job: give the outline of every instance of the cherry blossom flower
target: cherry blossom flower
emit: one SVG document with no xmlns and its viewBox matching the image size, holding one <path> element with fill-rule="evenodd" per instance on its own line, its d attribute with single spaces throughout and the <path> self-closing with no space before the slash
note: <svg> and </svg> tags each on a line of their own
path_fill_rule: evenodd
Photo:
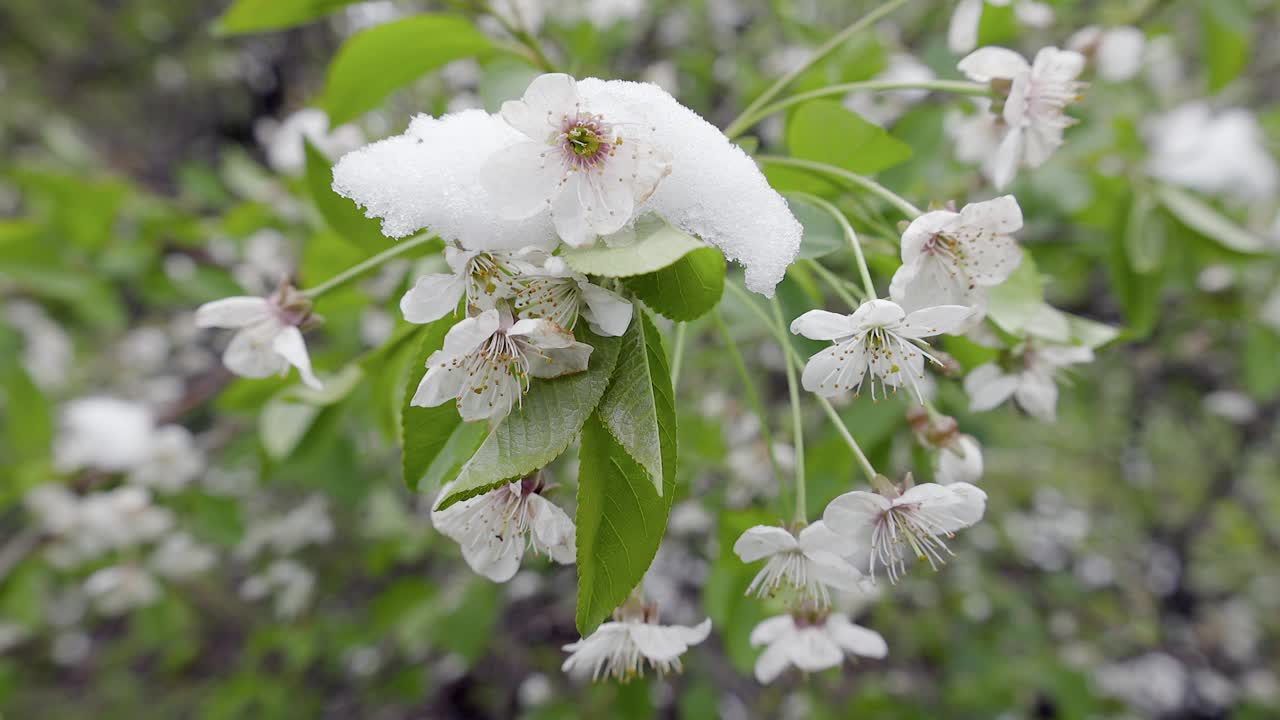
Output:
<svg viewBox="0 0 1280 720">
<path fill-rule="evenodd" d="M 71 401 L 61 410 L 59 431 L 53 450 L 55 467 L 64 472 L 89 469 L 111 472 L 127 471 L 145 461 L 152 449 L 155 429 L 153 413 L 144 405 L 106 396 L 90 396 Z"/>
<path fill-rule="evenodd" d="M 1037 28 L 1044 28 L 1053 24 L 1054 16 L 1052 8 L 1048 4 L 1031 0 L 961 0 L 957 4 L 950 21 L 948 32 L 948 46 L 951 51 L 958 54 L 968 53 L 977 46 L 981 19 L 985 5 L 1004 7 L 1012 4 L 1016 20 L 1023 26 Z"/>
<path fill-rule="evenodd" d="M 830 603 L 829 587 L 838 590 L 855 590 L 862 575 L 840 555 L 844 540 L 828 529 L 821 520 L 805 527 L 796 534 L 778 526 L 755 526 L 744 532 L 735 543 L 733 550 L 745 562 L 750 563 L 767 558 L 766 566 L 755 576 L 746 593 L 763 597 L 773 594 L 780 587 L 785 586 L 797 589 L 802 599 L 820 607 L 827 607 Z"/>
<path fill-rule="evenodd" d="M 859 392 L 868 372 L 871 376 L 873 398 L 877 379 L 882 386 L 882 396 L 886 388 L 907 385 L 920 397 L 919 381 L 924 378 L 924 359 L 938 362 L 925 348 L 922 338 L 958 331 L 968 319 L 972 309 L 957 305 L 944 305 L 920 309 L 908 314 L 896 302 L 877 299 L 866 302 L 853 313 L 847 316 L 820 310 L 809 311 L 792 322 L 791 332 L 815 340 L 832 340 L 835 344 L 810 358 L 801 377 L 804 389 L 827 398 L 849 391 Z"/>
<path fill-rule="evenodd" d="M 972 483 L 980 480 L 985 470 L 981 445 L 972 435 L 963 434 L 957 436 L 948 444 L 940 448 L 934 457 L 934 478 L 938 484 L 947 485 L 958 483 Z"/>
<path fill-rule="evenodd" d="M 987 288 L 1004 282 L 1022 261 L 1022 251 L 1010 234 L 1022 228 L 1022 214 L 1016 199 L 1010 194 L 988 201 L 968 204 L 959 212 L 940 210 L 928 212 L 913 220 L 902 236 L 901 253 L 903 264 L 894 275 L 890 287 L 890 296 L 907 311 L 943 305 L 964 305 L 975 309 L 969 318 L 970 324 L 984 315 L 987 302 Z"/>
<path fill-rule="evenodd" d="M 205 470 L 205 457 L 197 446 L 190 431 L 180 425 L 170 424 L 156 429 L 153 434 L 149 450 L 145 458 L 132 469 L 128 476 L 129 483 L 164 492 L 173 492 L 181 489 L 197 478 Z"/>
<path fill-rule="evenodd" d="M 606 677 L 626 682 L 643 675 L 646 665 L 653 668 L 661 675 L 682 670 L 681 656 L 691 647 L 704 641 L 710 633 L 711 621 L 707 619 L 695 626 L 662 625 L 657 623 L 657 610 L 655 605 L 629 602 L 616 612 L 614 620 L 602 624 L 588 637 L 564 646 L 564 650 L 571 654 L 562 664 L 562 671 L 578 677 L 590 676 L 593 681 Z"/>
<path fill-rule="evenodd" d="M 974 413 L 993 409 L 1013 397 L 1022 409 L 1038 419 L 1047 422 L 1055 421 L 1058 391 L 1056 379 L 1062 369 L 1073 364 L 1091 362 L 1094 356 L 1090 347 L 1078 346 L 1027 344 L 1014 360 L 1016 367 L 1007 369 L 996 363 L 987 363 L 972 370 L 964 379 L 964 387 L 970 399 L 970 408 Z"/>
<path fill-rule="evenodd" d="M 461 321 L 449 329 L 442 348 L 427 359 L 427 370 L 411 402 L 413 406 L 433 407 L 454 399 L 463 419 L 469 421 L 489 419 L 495 422 L 505 417 L 522 397 L 532 377 L 547 379 L 584 371 L 587 367 L 593 347 L 575 340 L 573 335 L 549 320 L 527 318 L 515 322 L 507 310 L 492 309 Z"/>
<path fill-rule="evenodd" d="M 318 319 L 312 315 L 310 301 L 286 283 L 269 297 L 232 297 L 204 304 L 196 310 L 195 325 L 200 328 L 224 328 L 237 330 L 223 354 L 223 363 L 232 373 L 249 378 L 261 378 L 286 374 L 290 366 L 297 368 L 302 381 L 309 387 L 320 390 L 321 384 L 314 374 L 300 327 L 314 324 Z"/>
<path fill-rule="evenodd" d="M 835 498 L 826 508 L 823 518 L 829 528 L 849 541 L 855 566 L 866 566 L 874 581 L 877 566 L 884 567 L 893 583 L 905 572 L 905 557 L 909 552 L 936 569 L 950 553 L 944 539 L 980 520 L 985 511 L 986 492 L 968 483 L 911 485 L 908 477 L 907 488 L 901 491 L 884 480 L 882 492 L 854 491 Z"/>
<path fill-rule="evenodd" d="M 606 336 L 622 336 L 632 321 L 633 309 L 631 302 L 614 292 L 591 283 L 586 276 L 571 270 L 560 257 L 551 257 L 539 268 L 531 269 L 520 278 L 513 303 L 519 318 L 542 318 L 552 321 L 562 328 L 572 330 L 580 316 L 586 320 L 594 333 Z"/>
<path fill-rule="evenodd" d="M 1014 51 L 998 47 L 984 47 L 970 54 L 959 63 L 958 68 L 969 78 L 979 82 L 996 81 L 1008 84 L 1008 95 L 1005 100 L 1002 115 L 1007 128 L 993 161 L 993 182 L 999 189 L 1011 182 L 1019 166 L 1032 168 L 1041 166 L 1063 142 L 1063 130 L 1076 122 L 1064 114 L 1066 106 L 1077 99 L 1083 84 L 1075 80 L 1084 68 L 1085 58 L 1077 52 L 1048 47 L 1039 50 L 1032 65 Z"/>
<path fill-rule="evenodd" d="M 792 665 L 805 673 L 816 672 L 840 666 L 846 654 L 877 659 L 885 657 L 888 652 L 887 643 L 879 633 L 853 623 L 846 615 L 835 613 L 801 611 L 765 619 L 752 630 L 749 640 L 752 647 L 767 646 L 756 662 L 754 672 L 757 681 L 763 684 L 771 683 Z"/>
<path fill-rule="evenodd" d="M 944 118 L 944 132 L 953 143 L 956 159 L 963 163 L 978 165 L 984 177 L 993 182 L 996 175 L 997 150 L 1006 133 L 1006 126 L 1002 117 L 993 112 L 991 98 L 975 97 L 970 99 L 976 110 L 968 114 L 956 108 L 949 108 Z"/>
<path fill-rule="evenodd" d="M 405 293 L 400 302 L 401 311 L 408 322 L 422 324 L 430 323 L 456 311 L 461 300 L 465 297 L 469 306 L 482 310 L 494 309 L 498 300 L 511 298 L 515 292 L 517 275 L 522 271 L 515 254 L 469 251 L 449 245 L 444 251 L 445 260 L 453 272 L 427 274 L 418 278 L 414 286 Z"/>
<path fill-rule="evenodd" d="M 1248 200 L 1257 200 L 1273 196 L 1280 185 L 1280 170 L 1267 147 L 1266 136 L 1255 115 L 1245 108 L 1230 108 L 1215 113 L 1206 102 L 1198 101 L 1182 105 L 1164 115 L 1151 119 L 1144 129 L 1151 149 L 1146 170 L 1154 178 L 1197 191 Z"/>
<path fill-rule="evenodd" d="M 527 547 L 562 564 L 573 564 L 576 556 L 576 534 L 573 522 L 564 511 L 541 495 L 546 488 L 538 476 L 531 476 L 522 480 L 500 486 L 484 494 L 457 502 L 442 510 L 432 509 L 431 520 L 436 529 L 460 545 L 464 559 L 474 571 L 496 582 L 506 582 L 515 576 Z M 442 500 L 451 494 L 451 485 L 446 485 L 438 497 Z"/>
<path fill-rule="evenodd" d="M 592 244 L 598 236 L 617 232 L 631 220 L 636 208 L 653 194 L 659 182 L 671 172 L 671 157 L 639 134 L 641 129 L 618 118 L 595 113 L 578 92 L 577 82 L 569 75 L 556 73 L 539 76 L 530 85 L 522 99 L 504 102 L 501 116 L 528 139 L 494 153 L 482 172 L 482 182 L 492 197 L 495 211 L 514 219 L 526 218 L 548 209 L 560 238 L 574 247 Z"/>
</svg>

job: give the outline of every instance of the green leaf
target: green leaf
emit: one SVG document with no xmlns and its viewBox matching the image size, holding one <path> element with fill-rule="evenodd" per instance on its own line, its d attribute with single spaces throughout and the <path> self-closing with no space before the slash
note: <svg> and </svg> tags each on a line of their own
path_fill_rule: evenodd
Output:
<svg viewBox="0 0 1280 720">
<path fill-rule="evenodd" d="M 417 491 L 422 478 L 449 442 L 451 437 L 462 423 L 454 403 L 447 403 L 434 407 L 417 407 L 410 404 L 426 370 L 425 364 L 428 357 L 443 346 L 445 335 L 456 322 L 456 314 L 450 314 L 426 327 L 412 361 L 401 407 L 400 439 L 402 450 L 402 470 L 405 483 L 410 490 Z"/>
<path fill-rule="evenodd" d="M 645 470 L 659 495 L 664 495 L 664 466 L 674 465 L 676 417 L 670 371 L 659 333 L 647 314 L 637 308 L 636 316 L 622 339 L 619 357 L 610 386 L 597 409 L 597 414 L 615 439 L 635 462 Z"/>
<path fill-rule="evenodd" d="M 624 284 L 653 310 L 672 320 L 689 321 L 698 318 L 715 308 L 723 293 L 726 265 L 723 255 L 713 247 L 705 246 L 692 251 L 670 266 L 653 273 L 624 279 Z"/>
<path fill-rule="evenodd" d="M 1249 254 L 1267 252 L 1267 245 L 1263 238 L 1241 227 L 1196 196 L 1169 185 L 1162 185 L 1155 191 L 1162 205 L 1177 219 L 1189 228 L 1231 250 Z"/>
<path fill-rule="evenodd" d="M 1252 23 L 1249 10 L 1241 0 L 1203 0 L 1201 4 L 1202 53 L 1207 65 L 1209 92 L 1215 93 L 1237 78 L 1248 65 L 1252 35 Z"/>
<path fill-rule="evenodd" d="M 305 23 L 323 16 L 343 6 L 355 3 L 361 0 L 237 0 L 218 20 L 214 28 L 216 33 L 227 34 L 248 33 L 282 29 Z"/>
<path fill-rule="evenodd" d="M 803 234 L 798 259 L 813 259 L 820 258 L 847 247 L 843 229 L 830 212 L 798 193 L 784 193 L 792 212 L 803 227 Z"/>
<path fill-rule="evenodd" d="M 675 458 L 670 457 L 670 468 L 664 467 L 664 492 L 659 496 L 647 474 L 613 438 L 597 413 L 583 425 L 579 456 L 579 481 L 576 523 L 578 583 L 577 628 L 585 638 L 624 601 L 635 586 L 639 584 L 651 563 L 663 536 L 675 490 L 674 474 Z"/>
<path fill-rule="evenodd" d="M 330 161 L 309 140 L 305 142 L 306 164 L 306 183 L 312 199 L 324 220 L 337 234 L 350 244 L 371 255 L 389 248 L 390 240 L 381 233 L 378 221 L 366 217 L 356 204 L 334 192 L 332 188 L 332 169 Z"/>
<path fill-rule="evenodd" d="M 589 415 L 596 409 L 608 386 L 618 357 L 620 338 L 599 337 L 584 328 L 579 334 L 579 340 L 594 346 L 588 369 L 584 372 L 549 380 L 535 380 L 517 408 L 498 425 L 462 469 L 449 496 L 438 506 L 443 509 L 457 502 L 483 493 L 505 482 L 524 477 L 552 462 L 571 444 Z"/>
<path fill-rule="evenodd" d="M 990 289 L 988 314 L 991 320 L 1002 329 L 1014 335 L 1021 335 L 1030 321 L 1036 316 L 1043 302 L 1043 289 L 1040 276 L 1033 259 L 1029 253 L 1024 252 L 1022 261 L 1007 281 Z"/>
<path fill-rule="evenodd" d="M 329 67 L 325 89 L 319 104 L 329 114 L 332 125 L 342 124 L 374 108 L 391 92 L 454 60 L 485 54 L 493 48 L 491 41 L 464 17 L 439 13 L 415 16 L 362 31 L 346 41 Z"/>
<path fill-rule="evenodd" d="M 669 267 L 693 251 L 707 247 L 704 243 L 672 226 L 656 215 L 647 215 L 636 223 L 634 229 L 635 237 L 634 241 L 620 247 L 610 247 L 603 244 L 581 249 L 569 248 L 563 254 L 566 263 L 573 269 L 580 273 L 605 277 L 623 278 L 647 274 Z"/>
<path fill-rule="evenodd" d="M 799 158 L 835 165 L 860 174 L 872 174 L 900 164 L 912 156 L 911 147 L 891 136 L 888 132 L 844 107 L 840 102 L 829 100 L 818 100 L 801 105 L 790 117 L 787 130 L 787 142 L 792 155 Z"/>
<path fill-rule="evenodd" d="M 1136 197 L 1127 222 L 1124 241 L 1130 264 L 1134 271 L 1140 274 L 1148 274 L 1159 268 L 1164 255 L 1167 235 L 1163 216 L 1154 211 L 1154 202 L 1149 195 L 1139 193 Z"/>
</svg>

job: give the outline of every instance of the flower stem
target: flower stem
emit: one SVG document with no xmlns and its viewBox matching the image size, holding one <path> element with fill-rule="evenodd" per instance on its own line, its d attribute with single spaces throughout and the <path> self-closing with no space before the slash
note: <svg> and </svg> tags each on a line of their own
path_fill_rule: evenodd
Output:
<svg viewBox="0 0 1280 720">
<path fill-rule="evenodd" d="M 889 0 L 839 32 L 818 48 L 814 52 L 806 61 L 782 76 L 745 108 L 725 129 L 725 133 L 731 140 L 754 123 L 751 119 L 787 86 L 816 63 L 828 56 L 856 34 L 906 4 L 907 0 Z"/>
<path fill-rule="evenodd" d="M 789 341 L 785 336 L 779 336 L 778 340 L 785 345 L 783 349 L 793 425 L 793 440 L 795 451 L 795 521 L 800 524 L 807 524 L 807 508 L 804 441 L 803 434 L 803 417 L 799 394 L 799 385 L 796 375 L 796 361 L 788 351 Z M 772 302 L 774 321 L 778 328 L 785 325 L 779 302 L 776 295 Z"/>
<path fill-rule="evenodd" d="M 735 282 L 726 280 L 726 285 L 740 300 L 759 316 L 781 345 L 785 354 L 795 363 L 803 365 L 803 360 L 790 342 L 784 325 L 779 324 L 778 320 L 760 308 L 751 297 L 749 293 Z M 824 396 L 814 396 L 834 423 L 842 438 L 853 454 L 860 467 L 870 479 L 874 479 L 878 473 L 831 403 Z"/>
<path fill-rule="evenodd" d="M 922 214 L 921 210 L 908 201 L 872 179 L 826 163 L 782 156 L 760 155 L 756 159 L 761 162 L 798 168 L 840 179 L 862 188 L 893 204 L 909 218 L 914 219 Z"/>
<path fill-rule="evenodd" d="M 544 71 L 549 73 L 557 71 L 555 65 L 546 54 L 540 42 L 527 30 L 511 21 L 502 14 L 495 11 L 489 3 L 481 1 L 480 5 L 483 11 L 493 17 L 503 28 L 507 32 L 529 51 L 535 64 Z M 512 4 L 512 11 L 519 17 L 519 10 Z"/>
<path fill-rule="evenodd" d="M 436 239 L 436 236 L 423 234 L 400 243 L 371 257 L 314 287 L 300 292 L 305 296 L 314 300 L 331 291 L 369 272 L 390 260 Z"/>
<path fill-rule="evenodd" d="M 766 446 L 767 453 L 775 478 L 782 479 L 781 470 L 776 458 L 773 439 L 766 411 L 737 344 L 718 306 L 715 311 L 714 319 L 724 341 L 726 347 L 742 382 L 747 401 L 760 423 L 762 440 Z"/>
<path fill-rule="evenodd" d="M 827 211 L 840 225 L 855 254 L 865 293 L 868 300 L 878 297 L 874 284 L 871 278 L 862 247 L 856 233 L 843 213 L 835 205 L 820 197 L 805 193 L 804 196 L 810 201 Z"/>
<path fill-rule="evenodd" d="M 840 278 L 816 260 L 807 260 L 806 265 L 820 276 L 845 303 L 852 309 L 857 308 L 863 303 L 851 293 L 845 286 L 845 281 Z"/>
<path fill-rule="evenodd" d="M 732 139 L 762 120 L 769 116 L 798 104 L 823 97 L 838 96 L 860 91 L 922 90 L 948 92 L 958 94 L 979 96 L 991 94 L 991 85 L 964 81 L 951 81 L 941 80 L 918 82 L 877 81 L 876 80 L 836 84 L 793 95 L 760 108 L 747 117 L 741 117 L 732 124 L 726 134 Z"/>
<path fill-rule="evenodd" d="M 674 391 L 678 385 L 679 377 L 681 372 L 687 336 L 688 323 L 681 322 L 676 324 L 672 354 L 671 371 L 671 384 Z"/>
</svg>

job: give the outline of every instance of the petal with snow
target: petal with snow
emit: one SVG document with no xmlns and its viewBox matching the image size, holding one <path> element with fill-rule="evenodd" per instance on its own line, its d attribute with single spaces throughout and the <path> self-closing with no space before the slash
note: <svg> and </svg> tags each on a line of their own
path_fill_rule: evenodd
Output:
<svg viewBox="0 0 1280 720">
<path fill-rule="evenodd" d="M 504 217 L 518 220 L 530 217 L 547 209 L 560 180 L 566 171 L 557 149 L 542 143 L 528 140 L 494 152 L 480 170 L 480 180 L 491 201 L 493 210 Z"/>
</svg>

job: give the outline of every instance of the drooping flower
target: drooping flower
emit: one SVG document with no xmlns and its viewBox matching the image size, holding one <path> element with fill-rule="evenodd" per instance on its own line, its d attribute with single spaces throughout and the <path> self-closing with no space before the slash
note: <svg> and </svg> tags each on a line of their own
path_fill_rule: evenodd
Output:
<svg viewBox="0 0 1280 720">
<path fill-rule="evenodd" d="M 585 318 L 594 333 L 606 336 L 620 336 L 625 333 L 632 319 L 633 307 L 629 301 L 612 291 L 591 283 L 586 276 L 571 270 L 560 257 L 552 257 L 547 259 L 541 268 L 532 269 L 520 278 L 513 302 L 518 318 L 547 319 L 568 330 L 573 329 L 579 317 Z"/>
<path fill-rule="evenodd" d="M 829 528 L 847 540 L 855 566 L 866 566 L 874 581 L 877 565 L 885 570 L 894 583 L 904 572 L 906 555 L 912 554 L 936 569 L 951 553 L 944 541 L 958 530 L 971 526 L 980 520 L 985 511 L 986 492 L 968 483 L 911 485 L 908 477 L 907 489 L 901 491 L 884 480 L 881 492 L 853 491 L 835 498 L 826 508 L 823 518 Z"/>
<path fill-rule="evenodd" d="M 152 413 L 145 405 L 105 396 L 90 396 L 71 401 L 63 409 L 60 415 L 60 426 L 53 453 L 55 466 L 62 472 L 90 469 L 108 472 L 128 471 L 145 461 L 152 449 L 156 424 Z"/>
<path fill-rule="evenodd" d="M 957 436 L 948 444 L 940 448 L 934 456 L 934 477 L 937 483 L 944 485 L 959 483 L 972 483 L 980 480 L 985 470 L 981 445 L 972 435 L 962 434 Z"/>
<path fill-rule="evenodd" d="M 526 218 L 548 210 L 560 238 L 574 247 L 592 244 L 598 236 L 614 233 L 631 221 L 637 207 L 652 195 L 659 182 L 671 172 L 671 157 L 645 136 L 657 130 L 629 124 L 625 118 L 593 112 L 591 104 L 579 94 L 576 81 L 569 75 L 556 73 L 541 75 L 531 83 L 522 99 L 504 102 L 501 117 L 527 138 L 492 155 L 480 176 L 494 203 L 495 211 L 514 219 Z"/>
<path fill-rule="evenodd" d="M 987 288 L 1005 281 L 1021 262 L 1023 252 L 1011 235 L 1022 227 L 1022 213 L 1015 198 L 1010 194 L 988 201 L 968 204 L 959 212 L 940 210 L 928 212 L 913 220 L 902 236 L 901 253 L 903 264 L 893 276 L 889 295 L 907 311 L 943 305 L 964 305 L 975 309 L 968 319 L 971 323 L 984 315 L 987 302 Z"/>
<path fill-rule="evenodd" d="M 520 400 L 527 389 L 531 378 L 554 378 L 586 370 L 593 347 L 576 341 L 572 334 L 548 320 L 526 318 L 515 322 L 506 310 L 491 309 L 461 321 L 448 331 L 441 349 L 427 359 L 427 370 L 411 402 L 413 406 L 433 407 L 455 399 L 459 413 L 467 421 L 489 419 L 495 422 L 505 417 Z"/>
<path fill-rule="evenodd" d="M 1150 119 L 1144 129 L 1151 149 L 1146 169 L 1151 176 L 1170 183 L 1205 193 L 1218 194 L 1247 201 L 1272 197 L 1280 185 L 1280 170 L 1267 146 L 1266 135 L 1254 114 L 1245 108 L 1230 108 L 1215 113 L 1207 103 L 1198 101 L 1182 105 L 1163 115 Z"/>
<path fill-rule="evenodd" d="M 1094 356 L 1091 348 L 1083 346 L 1048 345 L 1027 343 L 1013 360 L 1015 367 L 1007 369 L 996 363 L 987 363 L 974 369 L 965 377 L 964 386 L 970 400 L 970 409 L 975 412 L 993 409 L 1013 397 L 1024 411 L 1045 422 L 1053 422 L 1056 417 L 1056 406 L 1058 394 L 1057 379 L 1061 369 L 1073 364 L 1091 362 Z"/>
<path fill-rule="evenodd" d="M 286 374 L 290 366 L 297 368 L 302 381 L 309 387 L 320 390 L 321 384 L 314 374 L 300 327 L 307 326 L 319 321 L 311 312 L 311 302 L 288 284 L 283 285 L 269 297 L 232 297 L 204 304 L 195 312 L 195 325 L 200 328 L 224 328 L 237 330 L 223 354 L 223 363 L 232 373 L 249 378 L 261 378 Z"/>
<path fill-rule="evenodd" d="M 887 643 L 879 633 L 853 623 L 845 614 L 804 610 L 765 619 L 752 630 L 749 640 L 752 647 L 767 646 L 756 662 L 754 672 L 757 681 L 763 684 L 771 683 L 792 665 L 805 673 L 816 672 L 840 666 L 846 654 L 857 657 L 882 658 L 888 654 Z"/>
<path fill-rule="evenodd" d="M 806 390 L 828 397 L 850 391 L 859 392 L 866 376 L 870 373 L 873 398 L 877 379 L 883 388 L 907 386 L 920 396 L 919 383 L 924 376 L 925 358 L 938 362 L 927 350 L 922 338 L 958 331 L 968 319 L 972 309 L 957 305 L 944 305 L 920 309 L 908 314 L 896 302 L 877 299 L 866 302 L 849 316 L 818 310 L 809 311 L 792 322 L 791 332 L 811 339 L 834 341 L 834 345 L 813 356 L 804 368 L 802 383 Z"/>
<path fill-rule="evenodd" d="M 828 529 L 821 520 L 805 527 L 797 534 L 777 526 L 755 526 L 744 532 L 735 543 L 733 550 L 744 562 L 750 563 L 767 558 L 766 566 L 755 576 L 746 593 L 763 597 L 772 594 L 784 586 L 796 589 L 802 599 L 819 607 L 828 607 L 831 599 L 830 590 L 855 590 L 862 575 L 840 555 L 845 543 L 842 538 Z"/>
<path fill-rule="evenodd" d="M 442 510 L 432 509 L 431 520 L 436 529 L 460 544 L 464 559 L 474 571 L 496 582 L 506 582 L 515 576 L 527 547 L 562 564 L 572 564 L 575 560 L 575 526 L 566 513 L 542 495 L 545 488 L 539 476 L 531 476 L 522 480 L 501 486 L 481 495 L 457 502 Z M 451 486 L 446 485 L 439 498 L 449 497 Z"/>
<path fill-rule="evenodd" d="M 428 274 L 420 277 L 401 299 L 400 308 L 407 321 L 420 324 L 430 323 L 456 311 L 461 300 L 465 297 L 469 306 L 481 310 L 494 309 L 498 300 L 509 299 L 515 294 L 517 277 L 522 270 L 522 264 L 513 254 L 464 250 L 451 245 L 444 249 L 445 260 L 453 272 Z"/>
<path fill-rule="evenodd" d="M 981 20 L 985 5 L 1001 7 L 1013 5 L 1014 15 L 1019 24 L 1027 27 L 1038 28 L 1047 27 L 1053 23 L 1054 13 L 1051 7 L 1047 4 L 1033 0 L 961 0 L 957 4 L 950 21 L 948 32 L 948 47 L 953 53 L 960 54 L 971 52 L 977 45 Z"/>
<path fill-rule="evenodd" d="M 1076 80 L 1084 67 L 1084 57 L 1077 52 L 1048 47 L 1039 50 L 1032 65 L 1014 51 L 998 47 L 983 47 L 962 59 L 957 67 L 969 78 L 979 82 L 996 81 L 1007 84 L 1009 90 L 1001 113 L 1007 130 L 993 158 L 993 182 L 999 189 L 1011 182 L 1019 166 L 1034 168 L 1044 164 L 1063 143 L 1063 131 L 1076 121 L 1064 114 L 1066 106 L 1077 99 L 1083 84 Z"/>
<path fill-rule="evenodd" d="M 590 676 L 593 681 L 605 677 L 627 682 L 643 675 L 646 665 L 663 674 L 682 671 L 681 656 L 691 647 L 704 641 L 710 633 L 711 623 L 709 618 L 696 626 L 659 625 L 656 605 L 629 602 L 614 613 L 614 620 L 600 625 L 590 636 L 563 647 L 570 655 L 562 664 L 562 671 L 578 677 Z"/>
<path fill-rule="evenodd" d="M 194 438 L 190 431 L 180 425 L 171 424 L 155 429 L 150 448 L 143 460 L 133 467 L 127 479 L 130 483 L 163 492 L 173 492 L 181 489 L 197 478 L 205 470 L 205 458 L 201 450 L 196 446 Z"/>
</svg>

